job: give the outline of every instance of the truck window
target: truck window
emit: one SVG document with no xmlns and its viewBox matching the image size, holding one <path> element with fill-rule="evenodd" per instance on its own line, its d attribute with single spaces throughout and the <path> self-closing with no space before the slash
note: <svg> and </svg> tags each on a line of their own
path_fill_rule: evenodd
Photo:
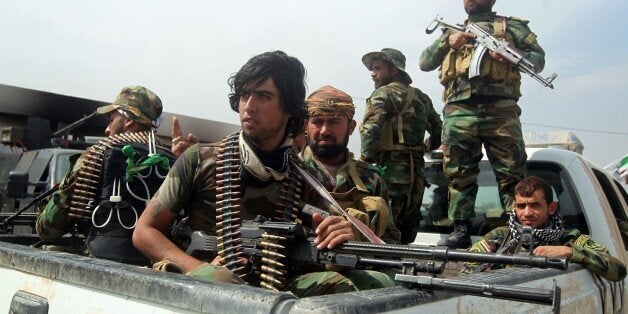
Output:
<svg viewBox="0 0 628 314">
<path fill-rule="evenodd" d="M 566 228 L 576 228 L 587 235 L 589 230 L 580 204 L 576 197 L 571 180 L 559 165 L 545 162 L 527 162 L 527 175 L 539 176 L 547 181 L 552 186 L 554 200 L 559 203 L 559 210 Z M 421 208 L 422 219 L 420 228 L 420 232 L 445 233 L 451 232 L 451 222 L 447 217 L 447 200 L 448 194 L 447 190 L 448 180 L 442 171 L 442 162 L 427 162 L 425 170 L 429 186 L 426 187 Z M 501 207 L 495 177 L 488 161 L 481 161 L 480 166 L 480 172 L 478 176 L 478 191 L 475 202 L 475 217 L 472 221 L 472 235 L 482 236 L 494 228 L 507 225 L 508 215 Z"/>
<path fill-rule="evenodd" d="M 628 250 L 628 243 L 627 239 L 628 235 L 628 222 L 625 205 L 626 203 L 626 193 L 623 187 L 617 182 L 601 171 L 596 169 L 592 169 L 595 176 L 601 186 L 605 196 L 608 201 L 614 215 L 618 227 L 622 236 L 622 241 L 626 250 Z"/>
<path fill-rule="evenodd" d="M 74 155 L 76 153 L 62 153 L 57 156 L 54 176 L 52 179 L 54 182 L 51 183 L 55 184 L 61 181 L 70 169 L 70 156 Z"/>
</svg>

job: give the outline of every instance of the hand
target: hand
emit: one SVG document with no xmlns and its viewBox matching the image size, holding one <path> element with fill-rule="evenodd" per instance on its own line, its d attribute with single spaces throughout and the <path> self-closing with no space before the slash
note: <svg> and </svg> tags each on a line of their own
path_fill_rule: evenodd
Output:
<svg viewBox="0 0 628 314">
<path fill-rule="evenodd" d="M 198 143 L 198 138 L 191 133 L 187 134 L 187 138 L 183 138 L 181 128 L 178 120 L 176 116 L 173 116 L 172 135 L 172 143 L 171 150 L 174 156 L 178 157 L 188 148 L 192 145 Z"/>
<path fill-rule="evenodd" d="M 572 247 L 561 245 L 557 246 L 539 246 L 533 250 L 533 254 L 536 256 L 559 257 L 563 257 L 570 258 L 572 257 L 573 251 Z"/>
<path fill-rule="evenodd" d="M 476 36 L 470 33 L 462 32 L 457 32 L 451 34 L 447 37 L 448 43 L 451 48 L 455 50 L 459 50 L 461 47 L 469 42 L 469 40 L 474 39 Z"/>
<path fill-rule="evenodd" d="M 321 250 L 325 248 L 330 249 L 344 242 L 348 241 L 355 240 L 355 235 L 354 235 L 351 223 L 340 216 L 329 216 L 323 219 L 322 215 L 315 213 L 312 217 L 313 221 L 317 226 L 315 233 L 317 234 L 314 242 L 317 246 L 317 249 Z"/>
<path fill-rule="evenodd" d="M 489 54 L 492 59 L 499 62 L 507 64 L 511 63 L 510 62 L 509 60 L 500 54 L 493 51 L 488 51 Z"/>
</svg>

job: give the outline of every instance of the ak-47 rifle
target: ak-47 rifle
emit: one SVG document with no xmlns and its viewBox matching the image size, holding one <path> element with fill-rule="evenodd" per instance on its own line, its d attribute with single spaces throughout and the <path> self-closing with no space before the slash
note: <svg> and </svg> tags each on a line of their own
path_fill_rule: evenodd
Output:
<svg viewBox="0 0 628 314">
<path fill-rule="evenodd" d="M 567 259 L 552 258 L 541 256 L 496 254 L 492 253 L 476 253 L 452 250 L 445 247 L 385 244 L 351 241 L 339 245 L 330 250 L 318 250 L 313 242 L 314 238 L 306 235 L 302 225 L 292 222 L 276 222 L 268 221 L 244 221 L 240 229 L 244 256 L 247 260 L 248 274 L 265 272 L 259 265 L 264 257 L 276 253 L 264 250 L 261 244 L 268 239 L 279 240 L 288 248 L 283 264 L 300 265 L 316 265 L 329 264 L 348 267 L 369 266 L 378 268 L 399 269 L 402 273 L 396 275 L 395 280 L 410 284 L 421 289 L 432 290 L 440 290 L 489 297 L 550 305 L 560 305 L 560 288 L 556 287 L 552 290 L 486 284 L 455 280 L 433 278 L 429 276 L 417 276 L 418 271 L 437 274 L 442 272 L 447 261 L 460 261 L 529 266 L 533 267 L 567 269 Z M 173 229 L 172 233 L 175 238 L 189 238 L 187 253 L 198 258 L 211 259 L 220 250 L 215 236 L 210 236 L 201 231 L 193 231 L 181 227 Z"/>
<path fill-rule="evenodd" d="M 498 53 L 511 63 L 517 66 L 519 70 L 528 74 L 540 83 L 545 86 L 553 89 L 552 81 L 558 76 L 555 72 L 548 77 L 544 78 L 537 74 L 534 66 L 529 60 L 524 57 L 524 53 L 517 49 L 510 46 L 506 40 L 494 37 L 481 27 L 474 23 L 469 23 L 465 26 L 445 22 L 441 16 L 437 15 L 432 22 L 425 30 L 427 34 L 431 34 L 441 25 L 452 30 L 470 33 L 475 35 L 475 41 L 477 44 L 472 56 L 471 63 L 469 70 L 469 78 L 474 78 L 480 74 L 480 66 L 482 58 L 488 49 L 489 50 Z"/>
</svg>

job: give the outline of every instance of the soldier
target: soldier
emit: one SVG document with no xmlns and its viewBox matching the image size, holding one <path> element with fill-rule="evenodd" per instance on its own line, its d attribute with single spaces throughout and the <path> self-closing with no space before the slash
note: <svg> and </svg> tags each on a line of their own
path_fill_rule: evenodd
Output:
<svg viewBox="0 0 628 314">
<path fill-rule="evenodd" d="M 200 280 L 242 283 L 241 275 L 250 283 L 274 290 L 289 290 L 299 296 L 306 296 L 391 286 L 395 283 L 384 274 L 371 271 L 336 271 L 305 273 L 293 268 L 288 269 L 279 255 L 287 255 L 287 247 L 276 248 L 265 247 L 261 249 L 279 251 L 262 262 L 261 273 L 246 277 L 242 261 L 239 228 L 241 221 L 261 217 L 277 221 L 293 221 L 303 201 L 319 207 L 320 197 L 313 196 L 311 188 L 301 182 L 290 160 L 296 157 L 292 148 L 292 139 L 305 120 L 305 69 L 299 60 L 280 51 L 262 53 L 250 59 L 229 81 L 232 92 L 229 97 L 231 108 L 239 113 L 242 130 L 227 137 L 222 142 L 207 146 L 193 145 L 179 157 L 160 189 L 140 218 L 133 238 L 134 244 L 152 260 L 177 265 L 185 273 Z M 218 235 L 218 246 L 223 249 L 210 264 L 186 254 L 164 235 L 166 229 L 184 208 L 188 226 L 194 230 L 202 230 L 211 235 Z M 317 249 L 331 248 L 341 243 L 355 238 L 351 224 L 341 216 L 329 216 L 324 218 L 315 213 L 312 218 L 315 224 Z"/>
<path fill-rule="evenodd" d="M 449 219 L 454 220 L 454 230 L 448 238 L 442 240 L 437 244 L 455 248 L 465 248 L 471 245 L 470 235 L 471 221 L 474 216 L 474 205 L 478 187 L 477 183 L 478 165 L 482 157 L 482 144 L 486 151 L 497 179 L 501 204 L 504 211 L 512 206 L 513 196 L 513 187 L 524 175 L 526 156 L 519 117 L 521 112 L 517 102 L 520 97 L 520 74 L 516 65 L 508 63 L 501 55 L 491 52 L 481 60 L 481 73 L 479 78 L 468 79 L 469 67 L 474 47 L 471 42 L 474 35 L 463 32 L 455 32 L 448 30 L 420 55 L 420 68 L 424 71 L 431 71 L 440 66 L 439 77 L 441 83 L 444 87 L 443 100 L 446 104 L 444 108 L 443 142 L 444 146 L 444 171 L 450 179 L 449 192 Z M 485 29 L 497 37 L 505 39 L 513 46 L 525 53 L 525 57 L 533 63 L 536 71 L 540 72 L 544 66 L 544 52 L 537 42 L 536 36 L 527 26 L 528 21 L 516 18 L 499 16 L 491 11 L 495 0 L 464 0 L 464 7 L 468 15 L 467 23 L 472 22 Z"/>
<path fill-rule="evenodd" d="M 362 57 L 362 62 L 370 71 L 376 89 L 367 101 L 366 113 L 360 129 L 361 141 L 361 160 L 376 164 L 384 169 L 383 177 L 390 191 L 389 198 L 394 221 L 401 234 L 401 242 L 405 244 L 415 241 L 421 216 L 420 211 L 425 185 L 424 164 L 423 154 L 425 150 L 432 150 L 438 148 L 440 144 L 442 121 L 434 109 L 430 98 L 418 89 L 410 86 L 412 80 L 405 70 L 405 56 L 397 49 L 385 48 L 380 52 L 370 52 Z M 426 130 L 430 135 L 429 139 L 423 143 Z"/>
<path fill-rule="evenodd" d="M 146 150 L 147 145 L 155 148 L 155 139 L 151 128 L 157 128 L 162 109 L 162 103 L 158 96 L 148 89 L 140 86 L 124 87 L 113 104 L 97 108 L 98 113 L 106 116 L 109 122 L 105 132 L 106 138 L 85 150 L 74 162 L 71 170 L 65 177 L 60 185 L 59 190 L 38 214 L 36 225 L 37 233 L 43 241 L 54 241 L 71 231 L 75 225 L 81 233 L 87 233 L 86 244 L 92 256 L 141 265 L 148 265 L 148 260 L 133 247 L 131 240 L 132 230 L 145 203 L 160 185 L 161 179 L 153 175 L 138 177 L 136 172 L 147 167 L 160 167 L 163 174 L 168 172 L 170 161 L 163 156 L 169 156 L 169 151 L 162 147 L 157 151 Z M 147 162 L 141 163 L 148 152 L 156 153 Z M 139 164 L 134 168 L 124 167 L 130 162 Z"/>
<path fill-rule="evenodd" d="M 553 202 L 551 185 L 539 177 L 531 176 L 523 179 L 514 188 L 515 197 L 513 210 L 510 214 L 509 226 L 496 228 L 485 235 L 484 239 L 474 244 L 468 251 L 473 252 L 495 252 L 507 254 L 513 254 L 532 251 L 533 256 L 564 257 L 568 258 L 573 262 L 580 263 L 596 274 L 612 281 L 621 281 L 626 275 L 626 269 L 622 262 L 610 255 L 608 249 L 596 243 L 577 229 L 567 230 L 563 228 L 557 202 Z M 463 274 L 494 269 L 501 266 L 476 263 L 465 263 L 460 273 Z"/>
<path fill-rule="evenodd" d="M 354 160 L 353 155 L 347 148 L 349 137 L 353 132 L 356 126 L 356 122 L 353 118 L 355 110 L 352 98 L 347 94 L 331 86 L 323 86 L 309 95 L 306 101 L 309 117 L 306 124 L 307 128 L 308 144 L 300 154 L 301 159 L 310 167 L 327 189 L 343 208 L 347 209 L 349 213 L 361 218 L 380 237 L 388 243 L 399 243 L 400 237 L 399 232 L 394 225 L 386 199 L 388 192 L 384 182 L 378 173 L 377 167 L 363 161 Z"/>
</svg>

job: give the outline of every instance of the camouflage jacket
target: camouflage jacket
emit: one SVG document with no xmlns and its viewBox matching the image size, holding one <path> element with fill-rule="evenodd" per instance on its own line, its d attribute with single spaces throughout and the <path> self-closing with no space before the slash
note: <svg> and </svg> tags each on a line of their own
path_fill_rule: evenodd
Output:
<svg viewBox="0 0 628 314">
<path fill-rule="evenodd" d="M 77 172 L 81 167 L 85 160 L 84 156 L 86 152 L 81 153 L 83 154 L 71 156 L 71 170 L 65 176 L 59 186 L 58 192 L 54 193 L 44 207 L 38 209 L 36 224 L 36 230 L 41 239 L 45 241 L 52 241 L 58 239 L 69 231 L 73 224 L 74 220 L 68 216 L 70 205 L 70 198 L 72 190 L 71 184 L 75 181 Z"/>
<path fill-rule="evenodd" d="M 360 127 L 361 145 L 361 159 L 370 162 L 377 162 L 385 151 L 400 151 L 411 150 L 419 152 L 414 158 L 423 160 L 423 143 L 426 130 L 430 134 L 431 146 L 439 146 L 442 127 L 442 121 L 439 115 L 435 110 L 429 97 L 417 88 L 413 88 L 415 97 L 410 106 L 405 106 L 410 86 L 404 84 L 400 82 L 394 82 L 375 90 L 367 100 L 367 106 L 365 116 Z"/>
<path fill-rule="evenodd" d="M 443 95 L 443 102 L 448 103 L 469 99 L 473 95 L 482 95 L 501 96 L 516 99 L 520 98 L 520 75 L 515 65 L 508 65 L 492 60 L 487 52 L 481 62 L 481 72 L 480 77 L 472 80 L 468 78 L 468 71 L 470 60 L 474 47 L 470 44 L 466 44 L 457 51 L 451 49 L 448 43 L 448 36 L 454 32 L 448 29 L 430 46 L 423 51 L 420 57 L 420 68 L 425 71 L 431 71 L 439 67 L 439 77 L 445 88 Z M 510 44 L 524 53 L 524 57 L 533 64 L 537 73 L 543 70 L 545 53 L 536 40 L 536 35 L 527 27 L 528 21 L 512 17 L 505 18 L 506 32 L 501 37 L 507 40 Z M 504 18 L 493 12 L 476 15 L 470 15 L 465 23 L 472 22 L 486 30 L 491 34 L 495 34 L 495 25 L 500 25 L 498 21 Z"/>
<path fill-rule="evenodd" d="M 368 224 L 375 233 L 388 243 L 399 243 L 400 235 L 393 222 L 391 213 L 387 203 L 388 191 L 385 183 L 378 173 L 379 169 L 375 166 L 366 162 L 354 160 L 353 154 L 349 152 L 345 163 L 338 168 L 336 173 L 334 182 L 326 173 L 325 166 L 315 158 L 310 148 L 306 146 L 299 156 L 309 169 L 308 169 L 332 194 L 344 209 L 350 208 L 365 211 L 369 215 L 368 220 Z M 380 206 L 369 206 L 369 200 L 374 197 L 382 198 L 383 202 L 372 203 Z"/>
<path fill-rule="evenodd" d="M 576 228 L 571 230 L 565 230 L 561 240 L 551 245 L 562 245 L 571 246 L 573 250 L 573 254 L 569 261 L 582 264 L 588 269 L 594 273 L 612 281 L 621 281 L 626 275 L 626 269 L 622 262 L 610 255 L 608 249 L 603 246 L 598 244 L 591 240 L 589 235 L 584 235 Z M 499 227 L 486 234 L 483 239 L 475 243 L 469 250 L 471 252 L 496 252 L 501 246 L 505 239 L 509 238 L 510 231 L 508 227 Z M 484 265 L 480 263 L 465 263 L 459 273 L 466 274 L 480 271 Z M 503 252 L 513 254 L 523 252 L 529 252 L 527 249 L 522 247 L 518 252 Z M 503 268 L 503 265 L 492 265 L 489 269 Z"/>
<path fill-rule="evenodd" d="M 187 217 L 187 224 L 194 230 L 202 230 L 211 235 L 216 235 L 216 190 L 217 186 L 216 173 L 219 143 L 205 145 L 193 145 L 180 156 L 172 167 L 162 185 L 154 197 L 165 207 L 173 213 L 177 214 L 184 210 Z M 244 220 L 252 220 L 258 215 L 269 217 L 274 217 L 276 211 L 281 211 L 283 203 L 280 199 L 283 181 L 274 181 L 268 185 L 264 187 L 246 186 L 242 198 L 243 208 L 240 213 L 240 217 Z M 304 186 L 299 200 L 324 209 L 318 194 L 307 186 Z"/>
</svg>

